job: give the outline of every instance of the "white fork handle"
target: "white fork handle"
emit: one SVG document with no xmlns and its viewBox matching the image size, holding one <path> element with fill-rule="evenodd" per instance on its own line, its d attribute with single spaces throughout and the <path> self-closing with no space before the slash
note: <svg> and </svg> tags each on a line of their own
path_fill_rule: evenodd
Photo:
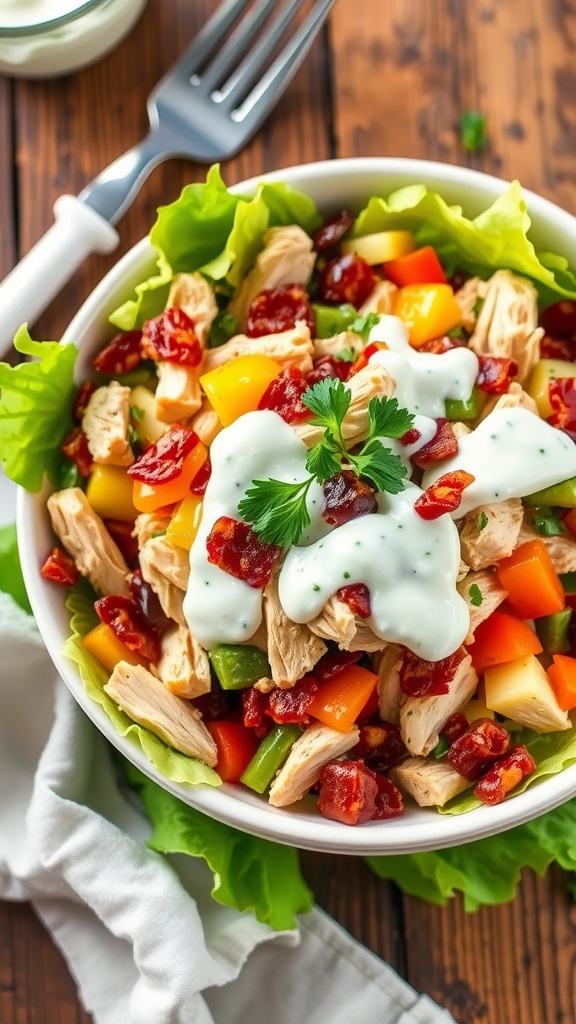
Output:
<svg viewBox="0 0 576 1024">
<path fill-rule="evenodd" d="M 75 196 L 64 195 L 58 198 L 54 206 L 55 223 L 0 284 L 0 357 L 5 356 L 11 348 L 13 338 L 18 328 L 25 322 L 32 323 L 55 297 L 87 256 L 93 252 L 104 254 L 113 251 L 120 238 L 111 224 Z"/>
</svg>

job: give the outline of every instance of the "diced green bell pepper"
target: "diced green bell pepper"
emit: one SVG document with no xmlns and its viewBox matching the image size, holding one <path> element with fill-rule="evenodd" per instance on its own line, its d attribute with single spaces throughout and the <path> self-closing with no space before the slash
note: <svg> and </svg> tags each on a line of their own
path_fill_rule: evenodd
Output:
<svg viewBox="0 0 576 1024">
<path fill-rule="evenodd" d="M 572 571 L 570 572 L 558 574 L 565 594 L 570 595 L 576 595 L 576 571 Z"/>
<path fill-rule="evenodd" d="M 567 480 L 540 490 L 523 498 L 524 503 L 532 507 L 537 507 L 542 505 L 563 507 L 568 508 L 576 507 L 576 476 Z"/>
<path fill-rule="evenodd" d="M 259 648 L 249 645 L 242 645 L 222 644 L 209 651 L 209 659 L 223 690 L 238 690 L 247 688 L 254 685 L 259 679 L 270 677 L 270 667 L 266 656 Z"/>
<path fill-rule="evenodd" d="M 449 398 L 445 399 L 445 406 L 447 418 L 452 421 L 468 420 L 477 419 L 480 413 L 478 391 L 475 385 L 469 398 L 465 400 L 451 399 Z"/>
<path fill-rule="evenodd" d="M 538 618 L 535 622 L 536 631 L 546 653 L 553 654 L 569 654 L 571 647 L 569 632 L 572 615 L 572 608 L 566 608 L 562 611 Z"/>
<path fill-rule="evenodd" d="M 301 734 L 301 730 L 296 725 L 277 725 L 262 741 L 255 754 L 242 775 L 240 781 L 248 787 L 262 795 L 279 769 L 287 758 L 291 748 Z"/>
<path fill-rule="evenodd" d="M 345 304 L 338 306 L 332 306 L 317 304 L 312 304 L 315 321 L 317 338 L 328 338 L 347 330 L 351 325 L 359 316 L 358 311 L 350 304 Z"/>
</svg>

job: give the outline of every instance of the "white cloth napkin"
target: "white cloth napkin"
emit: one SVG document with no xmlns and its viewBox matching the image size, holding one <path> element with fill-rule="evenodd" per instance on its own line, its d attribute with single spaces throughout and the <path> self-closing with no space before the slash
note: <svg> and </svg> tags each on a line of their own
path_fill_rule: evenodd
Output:
<svg viewBox="0 0 576 1024">
<path fill-rule="evenodd" d="M 150 825 L 118 784 L 107 742 L 85 716 L 55 672 L 32 620 L 5 594 L 0 594 L 0 898 L 31 901 L 65 957 L 77 984 L 81 1000 L 97 1024 L 268 1024 L 453 1024 L 453 1018 L 425 996 L 420 996 L 389 967 L 357 943 L 318 908 L 300 917 L 299 930 L 279 934 L 245 914 L 220 906 L 210 896 L 212 877 L 203 861 L 187 857 L 163 858 L 145 847 Z"/>
</svg>

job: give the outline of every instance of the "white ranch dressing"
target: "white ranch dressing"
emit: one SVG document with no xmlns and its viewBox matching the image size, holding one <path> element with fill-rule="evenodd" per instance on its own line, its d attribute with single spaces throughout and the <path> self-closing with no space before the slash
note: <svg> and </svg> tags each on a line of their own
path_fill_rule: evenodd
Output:
<svg viewBox="0 0 576 1024">
<path fill-rule="evenodd" d="M 515 497 L 520 498 L 576 475 L 576 444 L 563 432 L 555 428 L 526 408 L 494 409 L 471 433 L 459 438 L 459 451 L 456 456 L 428 469 L 423 476 L 422 487 L 427 488 L 445 473 L 463 469 L 475 477 L 474 482 L 464 490 L 460 506 L 452 515 L 454 519 L 460 519 L 468 512 L 482 504 L 488 504 Z"/>
<path fill-rule="evenodd" d="M 446 657 L 459 647 L 469 630 L 469 614 L 466 604 L 454 587 L 460 563 L 460 546 L 458 532 L 453 522 L 446 515 L 434 521 L 425 521 L 413 511 L 413 503 L 423 491 L 409 483 L 399 495 L 379 495 L 379 512 L 354 519 L 335 529 L 326 537 L 307 547 L 293 547 L 289 549 L 279 576 L 279 598 L 288 617 L 297 622 L 308 622 L 319 614 L 327 601 L 340 587 L 362 582 L 369 588 L 372 614 L 367 622 L 375 633 L 384 640 L 402 644 L 424 659 L 435 661 Z"/>
</svg>

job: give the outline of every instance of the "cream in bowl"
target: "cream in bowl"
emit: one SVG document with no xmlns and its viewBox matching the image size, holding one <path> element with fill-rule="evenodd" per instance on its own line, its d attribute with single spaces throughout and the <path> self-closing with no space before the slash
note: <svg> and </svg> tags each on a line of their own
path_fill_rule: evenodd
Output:
<svg viewBox="0 0 576 1024">
<path fill-rule="evenodd" d="M 69 420 L 60 413 L 50 487 L 19 497 L 19 537 L 26 582 L 39 626 L 55 663 L 83 708 L 110 740 L 148 775 L 192 806 L 244 830 L 300 847 L 355 853 L 411 852 L 445 846 L 501 831 L 560 803 L 576 791 L 576 744 L 570 714 L 572 571 L 576 542 L 570 526 L 576 458 L 570 410 L 575 249 L 571 216 L 506 182 L 449 166 L 386 159 L 344 161 L 293 168 L 226 190 L 215 171 L 161 213 L 150 238 L 165 256 L 159 276 L 148 239 L 126 256 L 93 293 L 62 339 L 80 348 L 72 386 L 73 349 L 49 350 Z M 6 469 L 32 488 L 42 482 L 32 443 L 28 468 L 5 451 Z"/>
</svg>

